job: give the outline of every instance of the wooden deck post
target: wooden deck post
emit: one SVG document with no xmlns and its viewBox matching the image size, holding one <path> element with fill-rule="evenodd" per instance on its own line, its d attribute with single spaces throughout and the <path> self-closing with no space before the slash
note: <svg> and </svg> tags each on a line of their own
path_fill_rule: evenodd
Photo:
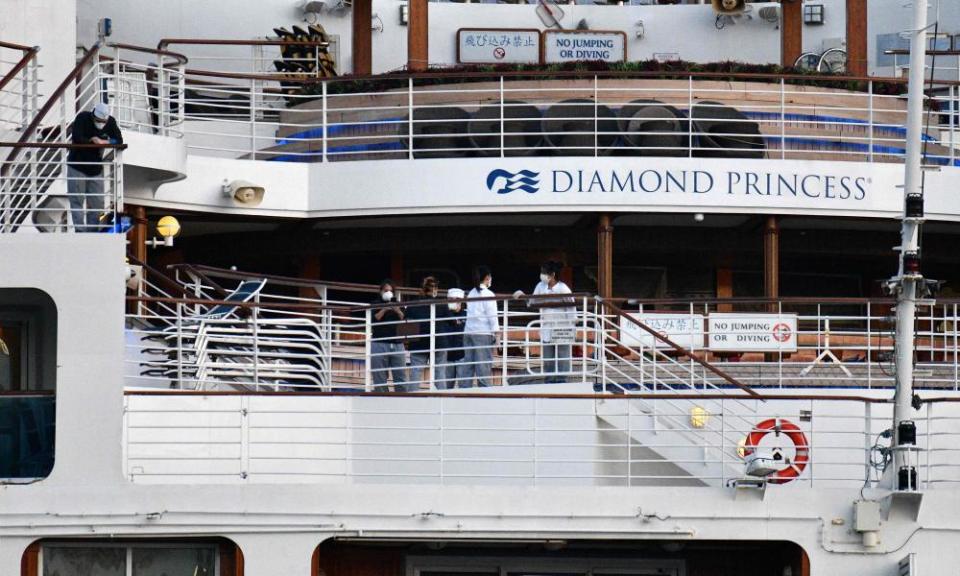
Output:
<svg viewBox="0 0 960 576">
<path fill-rule="evenodd" d="M 847 61 L 847 74 L 853 76 L 868 76 L 868 38 L 867 34 L 868 24 L 868 15 L 867 0 L 846 0 L 846 39 Z"/>
<path fill-rule="evenodd" d="M 778 216 L 766 216 L 763 230 L 764 294 L 766 298 L 779 298 L 779 264 L 780 258 L 779 249 L 780 229 Z"/>
<path fill-rule="evenodd" d="M 372 75 L 372 41 L 371 36 L 372 0 L 354 0 L 352 12 L 352 70 L 355 75 Z"/>
<path fill-rule="evenodd" d="M 428 39 L 428 0 L 408 0 L 408 60 L 407 69 L 411 72 L 421 72 L 427 69 L 429 62 Z"/>
<path fill-rule="evenodd" d="M 601 214 L 599 218 L 597 243 L 598 247 L 598 256 L 597 289 L 598 294 L 604 298 L 611 298 L 613 294 L 612 282 L 613 252 L 613 228 L 611 218 L 609 214 Z"/>
<path fill-rule="evenodd" d="M 780 3 L 781 9 L 781 66 L 791 68 L 802 53 L 803 6 L 801 0 L 786 0 Z"/>
</svg>

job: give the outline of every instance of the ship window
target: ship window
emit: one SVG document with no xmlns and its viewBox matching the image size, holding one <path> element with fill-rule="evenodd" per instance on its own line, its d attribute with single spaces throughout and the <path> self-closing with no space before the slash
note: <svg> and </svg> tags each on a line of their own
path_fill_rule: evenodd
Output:
<svg viewBox="0 0 960 576">
<path fill-rule="evenodd" d="M 50 297 L 40 290 L 32 289 L 0 289 L 0 392 L 55 391 L 57 321 L 56 306 Z"/>
<path fill-rule="evenodd" d="M 38 289 L 0 289 L 0 481 L 27 482 L 47 477 L 52 470 L 54 461 L 57 315 L 55 305 L 50 297 Z"/>
<path fill-rule="evenodd" d="M 42 576 L 80 576 L 85 575 L 108 576 L 165 576 L 179 574 L 194 576 L 215 576 L 219 573 L 218 548 L 217 544 L 138 544 L 134 546 L 122 544 L 108 544 L 98 545 L 66 543 L 43 545 L 41 558 Z"/>
</svg>

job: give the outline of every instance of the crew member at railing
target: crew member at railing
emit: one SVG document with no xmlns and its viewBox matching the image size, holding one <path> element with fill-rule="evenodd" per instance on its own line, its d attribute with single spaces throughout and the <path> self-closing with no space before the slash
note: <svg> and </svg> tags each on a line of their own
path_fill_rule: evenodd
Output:
<svg viewBox="0 0 960 576">
<path fill-rule="evenodd" d="M 430 304 L 422 305 L 408 305 L 406 315 L 407 321 L 415 323 L 411 332 L 416 334 L 409 339 L 409 345 L 411 365 L 409 382 L 411 386 L 416 387 L 424 381 L 425 369 L 430 363 L 431 340 L 430 336 L 432 323 L 434 332 L 433 344 L 434 358 L 432 379 L 437 383 L 437 387 L 441 388 L 438 377 L 447 363 L 447 351 L 440 333 L 440 327 L 450 315 L 447 306 L 438 306 Z M 426 300 L 437 299 L 439 284 L 435 277 L 429 276 L 422 281 L 421 292 L 421 297 Z M 431 311 L 433 311 L 433 322 L 431 322 Z"/>
<path fill-rule="evenodd" d="M 491 291 L 492 283 L 492 273 L 488 266 L 476 266 L 474 273 L 475 287 L 469 292 L 467 302 L 467 316 L 464 332 L 465 357 L 464 380 L 460 383 L 466 387 L 472 387 L 475 378 L 479 387 L 491 386 L 491 381 L 493 352 L 499 333 L 499 326 L 495 294 Z M 485 299 L 476 302 L 470 299 Z"/>
<path fill-rule="evenodd" d="M 100 219 L 103 213 L 105 201 L 104 190 L 103 148 L 75 148 L 70 150 L 67 161 L 68 191 L 71 216 L 75 232 L 99 232 L 102 227 Z M 102 145 L 123 143 L 122 135 L 116 121 L 109 113 L 106 103 L 98 102 L 91 111 L 83 111 L 77 114 L 72 126 L 72 142 L 76 144 L 95 144 Z"/>
<path fill-rule="evenodd" d="M 437 389 L 453 389 L 459 387 L 459 383 L 465 376 L 464 353 L 464 333 L 466 318 L 466 312 L 462 301 L 465 295 L 464 291 L 458 288 L 452 288 L 447 291 L 447 297 L 449 301 L 447 305 L 448 314 L 444 321 L 438 323 L 437 331 L 443 334 L 442 346 L 446 351 L 447 365 L 440 371 L 441 377 L 437 382 Z"/>
<path fill-rule="evenodd" d="M 370 362 L 373 383 L 376 391 L 382 391 L 388 382 L 388 375 L 392 377 L 394 388 L 396 392 L 413 391 L 407 387 L 405 373 L 406 369 L 405 352 L 398 328 L 405 318 L 405 312 L 400 305 L 375 308 L 372 312 L 371 333 L 372 337 Z M 385 280 L 380 284 L 378 296 L 372 304 L 381 304 L 396 303 L 393 280 Z"/>
<path fill-rule="evenodd" d="M 564 375 L 570 373 L 571 367 L 573 333 L 576 314 L 572 298 L 538 298 L 528 301 L 528 307 L 540 309 L 540 333 L 543 373 L 547 383 L 564 381 Z M 555 261 L 548 261 L 541 264 L 539 281 L 533 292 L 533 296 L 548 295 L 568 295 L 572 293 L 571 289 L 558 278 L 563 265 Z M 524 293 L 519 290 L 514 293 L 514 298 L 522 297 Z M 568 303 L 572 306 L 561 306 Z"/>
</svg>

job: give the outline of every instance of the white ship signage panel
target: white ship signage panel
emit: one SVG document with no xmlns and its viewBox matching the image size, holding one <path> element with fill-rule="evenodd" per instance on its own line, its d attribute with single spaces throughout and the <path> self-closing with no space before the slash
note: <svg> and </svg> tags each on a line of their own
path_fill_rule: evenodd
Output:
<svg viewBox="0 0 960 576">
<path fill-rule="evenodd" d="M 591 61 L 622 62 L 627 59 L 626 44 L 626 34 L 621 31 L 570 31 L 548 30 L 543 33 L 544 59 L 545 63 L 558 63 L 578 61 Z"/>
<path fill-rule="evenodd" d="M 699 314 L 627 314 L 627 315 L 657 332 L 674 343 L 690 350 L 698 350 L 703 348 L 704 336 L 704 316 Z M 624 345 L 634 347 L 670 349 L 669 345 L 651 334 L 627 318 L 620 318 L 621 341 Z"/>
<path fill-rule="evenodd" d="M 486 29 L 462 28 L 457 31 L 457 59 L 459 63 L 540 63 L 540 32 L 536 29 Z"/>
<path fill-rule="evenodd" d="M 755 159 L 607 157 L 540 157 L 427 159 L 313 163 L 281 163 L 191 156 L 188 163 L 189 179 L 163 185 L 156 195 L 130 192 L 145 205 L 198 210 L 313 218 L 390 215 L 544 212 L 576 212 L 705 213 L 708 221 L 716 213 L 763 214 L 898 219 L 903 212 L 903 164 Z M 947 167 L 926 174 L 925 210 L 928 220 L 960 221 L 960 169 Z M 224 173 L 256 183 L 267 183 L 267 192 L 261 205 L 254 208 L 236 206 L 220 192 Z"/>
<path fill-rule="evenodd" d="M 708 317 L 708 349 L 717 352 L 797 352 L 797 316 L 792 314 L 762 314 L 714 313 Z"/>
</svg>

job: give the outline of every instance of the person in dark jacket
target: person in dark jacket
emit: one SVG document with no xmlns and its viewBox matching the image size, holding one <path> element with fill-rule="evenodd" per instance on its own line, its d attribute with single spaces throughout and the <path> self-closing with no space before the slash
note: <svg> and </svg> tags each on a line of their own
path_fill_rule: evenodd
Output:
<svg viewBox="0 0 960 576">
<path fill-rule="evenodd" d="M 405 353 L 402 341 L 398 331 L 399 324 L 405 320 L 405 313 L 399 305 L 393 306 L 378 306 L 371 311 L 371 356 L 370 361 L 374 391 L 382 392 L 387 383 L 388 377 L 392 375 L 395 392 L 407 391 L 405 372 Z M 394 284 L 391 280 L 384 280 L 380 285 L 379 293 L 371 305 L 380 305 L 396 303 Z"/>
<path fill-rule="evenodd" d="M 453 389 L 459 387 L 458 382 L 465 377 L 464 356 L 464 328 L 466 320 L 466 312 L 463 302 L 465 294 L 463 290 L 458 288 L 452 288 L 447 291 L 447 317 L 437 325 L 437 331 L 441 333 L 440 345 L 446 354 L 446 360 L 437 382 L 437 389 Z"/>
<path fill-rule="evenodd" d="M 442 389 L 440 382 L 444 369 L 447 364 L 447 351 L 440 333 L 445 320 L 448 316 L 449 311 L 445 305 L 408 305 L 407 320 L 415 323 L 415 335 L 409 339 L 409 349 L 411 353 L 411 368 L 410 381 L 412 386 L 418 386 L 423 380 L 426 366 L 430 365 L 431 333 L 431 309 L 433 313 L 433 344 L 434 358 L 432 379 L 437 383 L 437 388 Z M 439 285 L 435 277 L 429 276 L 423 280 L 421 288 L 421 298 L 425 300 L 432 300 L 437 298 Z"/>
<path fill-rule="evenodd" d="M 72 148 L 69 153 L 67 160 L 68 193 L 71 217 L 76 232 L 95 232 L 101 230 L 100 217 L 104 209 L 103 148 Z M 72 126 L 72 144 L 123 144 L 123 138 L 115 119 L 110 116 L 107 105 L 101 102 L 95 105 L 92 111 L 84 111 L 77 114 Z"/>
</svg>

